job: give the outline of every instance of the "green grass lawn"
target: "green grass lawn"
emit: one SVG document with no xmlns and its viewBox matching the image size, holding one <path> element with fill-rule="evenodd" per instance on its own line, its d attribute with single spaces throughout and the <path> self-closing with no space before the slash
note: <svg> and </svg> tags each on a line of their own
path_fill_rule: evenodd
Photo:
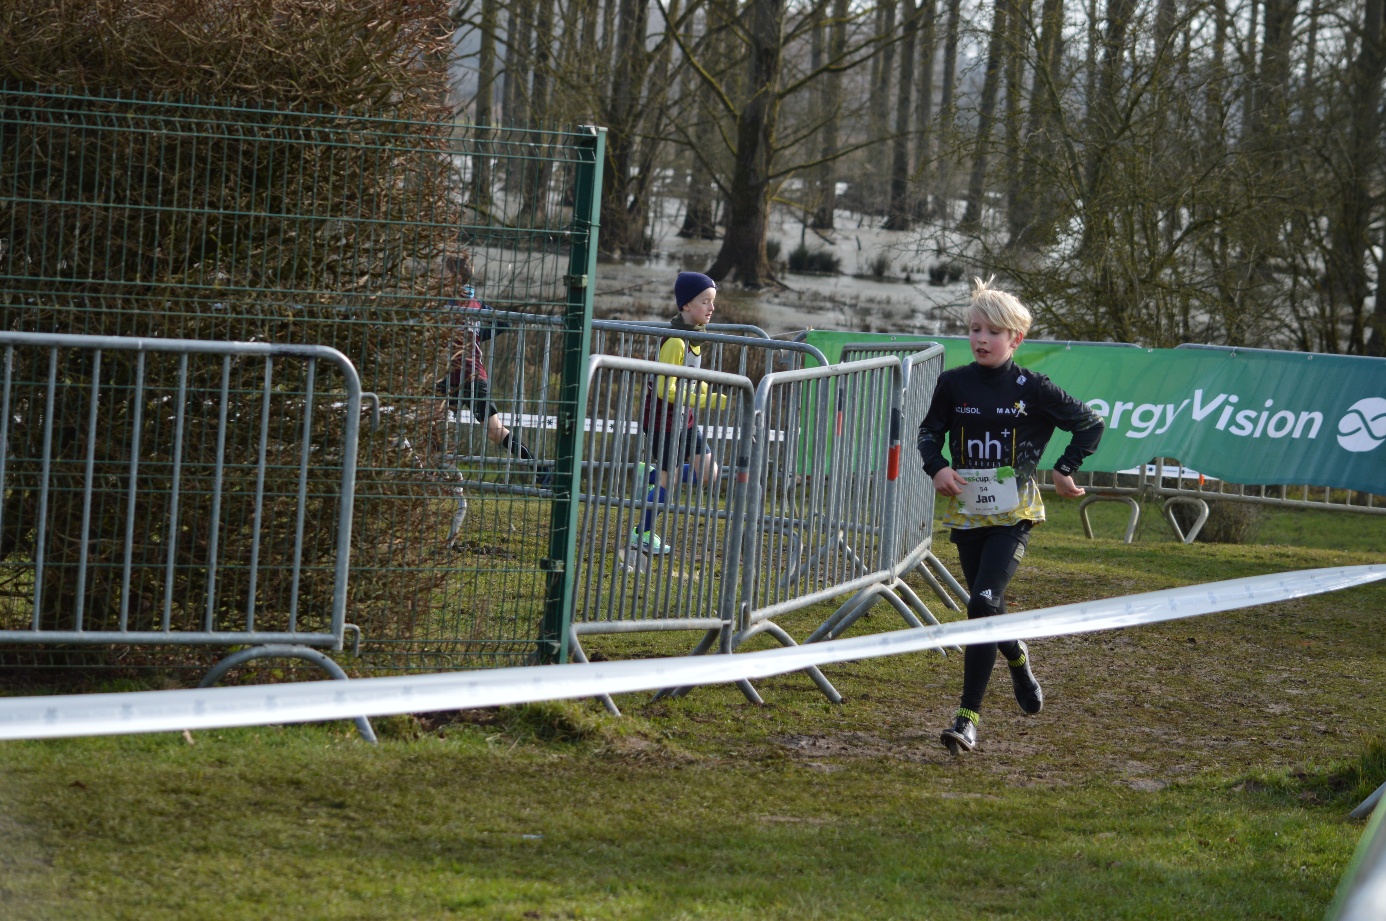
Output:
<svg viewBox="0 0 1386 921">
<path fill-rule="evenodd" d="M 315 919 L 1320 918 L 1363 828 L 1346 813 L 1385 778 L 1386 584 L 1351 591 L 1145 628 L 1035 641 L 1030 646 L 1047 700 L 1038 718 L 1019 714 L 1003 671 L 991 687 L 977 753 L 953 759 L 937 741 L 959 693 L 962 657 L 921 654 L 825 667 L 847 702 L 831 706 L 802 674 L 757 683 L 767 705 L 750 706 L 734 687 L 704 688 L 673 702 L 626 694 L 618 721 L 590 701 L 377 720 L 383 743 L 369 747 L 344 723 L 179 734 L 0 744 L 0 919 Z M 1099 540 L 1082 538 L 1073 503 L 1051 502 L 1052 522 L 1037 531 L 1011 595 L 1014 610 L 1290 569 L 1384 561 L 1386 522 L 1365 516 L 1270 515 L 1252 545 L 1179 545 L 1149 526 L 1133 546 L 1119 543 L 1121 522 L 1098 520 Z M 588 650 L 610 658 L 678 654 L 696 637 L 652 634 L 588 640 Z M 794 636 L 804 637 L 828 612 L 819 609 L 781 620 Z M 881 605 L 855 631 L 894 630 L 901 621 Z"/>
</svg>

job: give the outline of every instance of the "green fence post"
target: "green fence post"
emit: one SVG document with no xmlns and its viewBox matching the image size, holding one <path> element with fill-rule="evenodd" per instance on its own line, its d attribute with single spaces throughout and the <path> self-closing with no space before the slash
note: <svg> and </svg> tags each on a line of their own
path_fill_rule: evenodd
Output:
<svg viewBox="0 0 1386 921">
<path fill-rule="evenodd" d="M 579 505 L 575 499 L 581 488 L 580 460 L 583 454 L 583 421 L 587 396 L 587 367 L 590 351 L 594 280 L 600 219 L 601 177 L 605 154 L 606 129 L 586 125 L 587 136 L 579 140 L 579 160 L 576 173 L 573 218 L 574 235 L 570 255 L 563 340 L 564 352 L 551 512 L 550 547 L 545 567 L 548 572 L 544 615 L 537 650 L 540 662 L 566 662 L 569 654 L 568 636 L 572 615 Z"/>
</svg>

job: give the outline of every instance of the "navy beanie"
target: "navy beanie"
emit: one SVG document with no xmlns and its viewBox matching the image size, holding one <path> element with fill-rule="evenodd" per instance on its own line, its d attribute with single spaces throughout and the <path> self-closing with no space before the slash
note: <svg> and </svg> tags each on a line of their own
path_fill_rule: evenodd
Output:
<svg viewBox="0 0 1386 921">
<path fill-rule="evenodd" d="M 680 309 L 708 288 L 716 289 L 716 282 L 707 275 L 696 272 L 680 272 L 675 282 L 674 289 L 676 304 Z"/>
</svg>

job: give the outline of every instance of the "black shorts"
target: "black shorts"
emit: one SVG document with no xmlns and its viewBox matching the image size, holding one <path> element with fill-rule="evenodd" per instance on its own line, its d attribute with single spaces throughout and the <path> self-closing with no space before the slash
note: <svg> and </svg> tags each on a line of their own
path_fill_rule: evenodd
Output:
<svg viewBox="0 0 1386 921">
<path fill-rule="evenodd" d="M 711 453 L 699 429 L 696 427 L 671 430 L 656 428 L 651 431 L 651 455 L 656 459 L 659 470 L 672 471 L 691 461 L 693 457 Z M 675 454 L 679 455 L 679 459 L 675 461 Z"/>
<path fill-rule="evenodd" d="M 499 411 L 495 404 L 489 400 L 489 381 L 477 378 L 462 381 L 459 387 L 454 390 L 449 387 L 441 387 L 447 395 L 450 405 L 454 408 L 466 408 L 477 422 L 485 424 L 491 416 L 498 415 Z M 440 384 L 451 383 L 444 379 Z"/>
</svg>

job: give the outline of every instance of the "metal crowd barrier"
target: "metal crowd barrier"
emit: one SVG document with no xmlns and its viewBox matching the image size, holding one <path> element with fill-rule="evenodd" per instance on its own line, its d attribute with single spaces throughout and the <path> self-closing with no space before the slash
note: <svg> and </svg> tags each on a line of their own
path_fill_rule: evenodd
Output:
<svg viewBox="0 0 1386 921">
<path fill-rule="evenodd" d="M 820 639 L 831 626 L 837 634 L 884 596 L 911 626 L 938 622 L 902 578 L 918 568 L 950 606 L 958 607 L 938 580 L 946 579 L 955 595 L 962 591 L 944 568 L 937 577 L 923 564 L 931 556 L 932 491 L 910 458 L 901 458 L 904 435 L 922 419 L 943 364 L 939 346 L 831 365 L 807 345 L 705 333 L 685 335 L 763 355 L 759 368 L 790 367 L 762 372 L 755 389 L 747 375 L 676 367 L 626 356 L 652 353 L 668 328 L 622 323 L 602 345 L 625 354 L 592 356 L 590 367 L 580 551 L 570 643 L 575 659 L 585 660 L 581 636 L 653 630 L 699 630 L 704 634 L 693 653 L 730 653 L 761 632 L 788 646 L 796 641 L 774 620 L 781 615 L 846 595 L 851 597 L 811 639 Z M 700 483 L 688 467 L 671 477 L 663 501 L 658 500 L 651 437 L 643 420 L 647 389 L 657 376 L 675 379 L 680 396 L 706 384 L 714 400 L 695 412 L 701 436 L 722 470 L 717 483 Z M 651 513 L 664 546 L 652 553 L 639 537 Z M 841 696 L 816 668 L 806 672 L 832 701 Z M 752 686 L 739 683 L 748 700 L 761 700 Z"/>
<path fill-rule="evenodd" d="M 1327 921 L 1377 921 L 1386 915 L 1386 806 L 1380 805 L 1382 787 L 1352 814 L 1353 818 L 1369 820 L 1347 869 L 1340 880 L 1335 899 L 1326 914 Z"/>
<path fill-rule="evenodd" d="M 774 368 L 800 368 L 806 361 L 827 364 L 820 351 L 810 345 L 774 340 L 754 327 L 711 325 L 704 331 L 682 331 L 680 336 L 704 344 L 703 369 L 676 368 L 654 361 L 670 324 L 595 321 L 583 463 L 582 513 L 577 542 L 575 601 L 568 644 L 576 660 L 585 661 L 581 636 L 654 630 L 703 630 L 697 653 L 735 649 L 737 569 L 740 565 L 750 428 L 745 416 L 751 412 L 752 379 Z M 700 435 L 720 469 L 716 483 L 704 483 L 682 462 L 692 434 L 683 430 L 675 435 L 671 449 L 676 461 L 661 503 L 651 478 L 658 478 L 651 432 L 643 423 L 647 390 L 657 376 L 675 379 L 681 400 L 701 382 L 715 398 L 694 411 Z M 654 554 L 633 545 L 647 512 L 657 519 L 653 530 L 670 552 Z M 751 700 L 760 699 L 748 681 L 738 685 Z M 827 687 L 816 668 L 809 673 Z M 603 705 L 617 713 L 609 697 Z"/>
<path fill-rule="evenodd" d="M 11 588 L 0 607 L 0 644 L 250 647 L 220 660 L 202 681 L 206 687 L 246 660 L 271 657 L 303 659 L 344 680 L 344 671 L 319 649 L 341 650 L 350 625 L 344 620 L 362 391 L 355 369 L 343 354 L 328 347 L 2 332 L 3 376 L 0 380 L 0 575 Z M 363 717 L 357 723 L 364 737 L 374 736 Z"/>
<path fill-rule="evenodd" d="M 747 461 L 741 443 L 753 390 L 746 377 L 712 370 L 675 368 L 663 363 L 599 354 L 589 361 L 589 411 L 584 451 L 584 480 L 574 603 L 568 645 L 577 661 L 587 661 L 579 638 L 585 635 L 671 630 L 704 630 L 704 651 L 716 640 L 720 651 L 729 651 L 735 608 L 735 587 L 744 510 Z M 659 378 L 672 379 L 677 394 L 675 426 L 660 430 L 668 441 L 669 471 L 661 472 L 654 443 L 653 415 L 664 411 L 653 402 L 652 382 Z M 701 447 L 710 452 L 717 467 L 715 478 L 704 476 Z M 692 402 L 697 428 L 685 428 L 681 410 Z M 696 406 L 702 386 L 706 386 L 705 406 Z M 613 714 L 619 712 L 608 696 L 602 701 Z"/>
<path fill-rule="evenodd" d="M 1087 510 L 1094 502 L 1123 501 L 1130 509 L 1123 540 L 1128 544 L 1134 541 L 1141 510 L 1140 499 L 1159 501 L 1162 516 L 1176 537 L 1183 543 L 1193 543 L 1210 515 L 1209 502 L 1229 502 L 1270 507 L 1308 509 L 1374 515 L 1386 515 L 1386 506 L 1372 493 L 1297 484 L 1253 485 L 1234 484 L 1204 476 L 1184 466 L 1176 458 L 1156 457 L 1151 462 L 1133 470 L 1119 472 L 1115 483 L 1108 485 L 1090 485 L 1097 477 L 1113 475 L 1096 473 L 1088 474 L 1085 485 L 1089 493 L 1079 504 L 1079 514 L 1086 534 L 1090 539 L 1094 534 Z M 1174 514 L 1173 509 L 1181 504 L 1195 511 L 1195 521 L 1185 530 Z M 1048 483 L 1041 488 L 1053 488 Z"/>
<path fill-rule="evenodd" d="M 485 366 L 504 372 L 491 374 L 491 399 L 501 411 L 500 419 L 541 459 L 553 457 L 553 433 L 557 424 L 558 389 L 553 385 L 555 357 L 561 350 L 562 318 L 510 311 L 486 309 L 475 311 L 478 322 L 508 324 L 507 330 L 481 344 Z M 445 406 L 442 400 L 424 410 L 436 416 L 434 444 L 418 452 L 433 459 L 429 465 L 451 487 L 456 503 L 446 538 L 449 544 L 459 535 L 468 510 L 467 492 L 530 495 L 548 495 L 547 483 L 499 448 L 488 444 L 483 426 L 467 412 Z M 826 363 L 819 349 L 801 343 L 776 341 L 758 327 L 742 324 L 709 324 L 703 333 L 685 332 L 686 337 L 707 344 L 702 366 L 745 376 L 758 376 L 775 367 L 784 369 L 802 367 L 806 359 Z M 591 354 L 656 361 L 662 340 L 669 335 L 670 323 L 593 320 Z"/>
<path fill-rule="evenodd" d="M 915 446 L 917 432 L 928 410 L 945 359 L 943 346 L 924 343 L 856 343 L 843 346 L 841 360 L 846 363 L 871 355 L 889 355 L 900 359 L 904 373 L 904 390 L 901 402 L 902 424 L 899 475 L 896 487 L 896 532 L 893 539 L 894 563 L 890 579 L 869 585 L 810 636 L 810 641 L 837 637 L 864 615 L 877 600 L 885 599 L 911 624 L 917 623 L 915 615 L 930 623 L 938 623 L 932 612 L 904 580 L 906 573 L 916 572 L 947 608 L 958 613 L 966 608 L 968 593 L 932 551 L 935 491 L 918 458 Z"/>
</svg>

